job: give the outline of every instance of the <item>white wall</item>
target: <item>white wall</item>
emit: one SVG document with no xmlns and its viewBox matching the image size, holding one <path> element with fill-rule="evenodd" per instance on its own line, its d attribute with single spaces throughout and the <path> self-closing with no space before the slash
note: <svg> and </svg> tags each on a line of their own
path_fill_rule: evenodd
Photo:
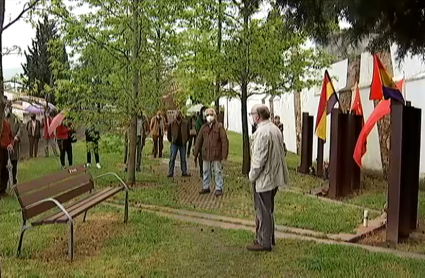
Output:
<svg viewBox="0 0 425 278">
<path fill-rule="evenodd" d="M 396 50 L 396 46 L 392 46 L 391 50 L 394 73 L 394 79 L 398 81 L 405 76 L 406 80 L 405 87 L 406 99 L 412 102 L 412 106 L 425 110 L 425 64 L 420 57 L 414 56 L 410 56 L 398 62 L 395 55 Z M 289 151 L 296 152 L 296 135 L 294 101 L 294 95 L 291 93 L 286 93 L 274 99 L 274 108 L 275 114 L 280 116 L 284 126 L 284 134 L 285 142 Z M 362 53 L 360 65 L 360 78 L 359 82 L 360 90 L 360 96 L 363 108 L 365 122 L 375 108 L 373 102 L 369 100 L 370 84 L 372 79 L 373 63 L 372 55 L 369 53 Z M 367 151 L 362 161 L 364 168 L 381 171 L 382 167 L 379 140 L 377 127 L 375 126 L 372 130 L 368 138 L 367 145 Z M 301 90 L 301 112 L 307 112 L 314 117 L 314 127 L 316 122 L 316 117 L 321 86 L 317 86 L 313 88 Z M 241 110 L 240 99 L 233 99 L 229 101 L 229 106 L 225 113 L 225 117 L 229 116 L 229 124 L 228 129 L 239 133 L 242 133 Z M 347 86 L 347 80 L 348 60 L 344 60 L 330 66 L 328 70 L 337 91 Z M 422 122 L 420 170 L 422 175 L 425 175 L 425 120 L 423 117 Z M 324 156 L 325 161 L 329 159 L 330 121 L 330 116 L 327 116 L 327 135 L 328 141 L 325 145 Z M 248 114 L 254 104 L 260 104 L 265 95 L 255 95 L 248 99 Z M 317 150 L 317 137 L 314 135 L 313 144 L 313 160 L 316 160 Z M 226 103 L 226 98 L 222 98 L 222 103 Z M 268 97 L 265 104 L 269 106 Z M 249 127 L 249 132 L 251 135 L 251 127 Z"/>
</svg>

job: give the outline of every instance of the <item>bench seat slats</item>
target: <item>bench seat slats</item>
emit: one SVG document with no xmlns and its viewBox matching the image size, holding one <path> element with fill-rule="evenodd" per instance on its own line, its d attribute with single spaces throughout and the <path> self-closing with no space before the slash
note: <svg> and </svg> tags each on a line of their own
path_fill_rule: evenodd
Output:
<svg viewBox="0 0 425 278">
<path fill-rule="evenodd" d="M 68 170 L 62 170 L 62 171 L 46 175 L 37 179 L 17 184 L 16 188 L 19 195 L 22 195 L 26 193 L 45 186 L 51 184 L 69 177 L 72 176 L 80 175 L 82 173 L 86 172 L 86 168 L 84 166 L 80 165 L 81 166 L 75 166 Z"/>
<path fill-rule="evenodd" d="M 75 188 L 65 193 L 55 197 L 55 198 L 58 202 L 62 204 L 67 202 L 93 189 L 93 183 L 94 182 L 90 181 L 89 182 L 81 186 Z M 54 203 L 50 202 L 46 202 L 39 205 L 29 208 L 30 209 L 23 208 L 23 215 L 25 219 L 29 219 L 40 214 L 45 212 L 57 206 Z"/>
<path fill-rule="evenodd" d="M 70 215 L 73 218 L 79 215 L 98 204 L 109 198 L 124 189 L 121 187 L 109 187 L 97 192 L 93 193 L 86 198 L 72 205 L 65 209 Z M 68 220 L 66 215 L 62 211 L 48 217 L 38 221 L 31 224 L 35 226 L 45 224 L 62 223 L 66 223 Z"/>
</svg>

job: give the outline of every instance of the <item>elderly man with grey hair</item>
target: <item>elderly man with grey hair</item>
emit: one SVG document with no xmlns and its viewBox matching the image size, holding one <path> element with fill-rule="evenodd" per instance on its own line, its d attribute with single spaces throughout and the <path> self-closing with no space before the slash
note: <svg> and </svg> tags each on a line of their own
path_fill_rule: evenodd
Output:
<svg viewBox="0 0 425 278">
<path fill-rule="evenodd" d="M 270 121 L 270 112 L 266 105 L 255 105 L 252 109 L 250 115 L 253 121 L 257 126 L 256 132 L 253 134 L 253 138 L 251 160 L 251 167 L 249 175 L 249 179 L 253 186 L 254 206 L 256 213 L 256 237 L 253 244 L 246 246 L 249 251 L 271 251 L 272 247 L 275 243 L 274 232 L 274 199 L 279 186 L 287 187 L 289 180 L 289 176 L 283 148 L 283 138 L 282 133 L 274 123 Z"/>
<path fill-rule="evenodd" d="M 214 171 L 216 188 L 215 193 L 216 197 L 223 195 L 223 185 L 222 168 L 223 162 L 227 160 L 228 152 L 228 146 L 229 144 L 226 132 L 222 124 L 216 120 L 216 111 L 210 108 L 205 110 L 207 123 L 202 126 L 197 137 L 194 151 L 195 163 L 196 163 L 199 153 L 201 153 L 203 161 L 203 187 L 199 194 L 210 194 L 210 182 L 212 173 Z"/>
</svg>

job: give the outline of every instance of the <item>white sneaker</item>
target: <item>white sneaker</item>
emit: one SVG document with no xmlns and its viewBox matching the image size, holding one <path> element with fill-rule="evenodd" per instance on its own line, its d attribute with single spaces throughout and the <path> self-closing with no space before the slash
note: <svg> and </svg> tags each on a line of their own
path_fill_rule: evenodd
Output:
<svg viewBox="0 0 425 278">
<path fill-rule="evenodd" d="M 98 163 L 97 162 L 96 167 L 99 169 L 101 169 L 101 165 Z"/>
<path fill-rule="evenodd" d="M 89 164 L 88 162 L 86 165 L 86 168 L 90 168 L 91 166 L 90 162 Z"/>
</svg>

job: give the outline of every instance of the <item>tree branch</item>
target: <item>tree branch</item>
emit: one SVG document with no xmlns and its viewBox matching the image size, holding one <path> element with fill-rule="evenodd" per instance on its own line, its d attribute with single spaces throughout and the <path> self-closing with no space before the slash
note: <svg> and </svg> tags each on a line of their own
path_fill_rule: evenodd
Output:
<svg viewBox="0 0 425 278">
<path fill-rule="evenodd" d="M 32 3 L 28 2 L 24 5 L 23 9 L 19 15 L 13 20 L 11 21 L 3 27 L 3 31 L 4 31 L 19 20 L 24 14 L 35 7 L 41 0 L 34 0 Z"/>
</svg>

